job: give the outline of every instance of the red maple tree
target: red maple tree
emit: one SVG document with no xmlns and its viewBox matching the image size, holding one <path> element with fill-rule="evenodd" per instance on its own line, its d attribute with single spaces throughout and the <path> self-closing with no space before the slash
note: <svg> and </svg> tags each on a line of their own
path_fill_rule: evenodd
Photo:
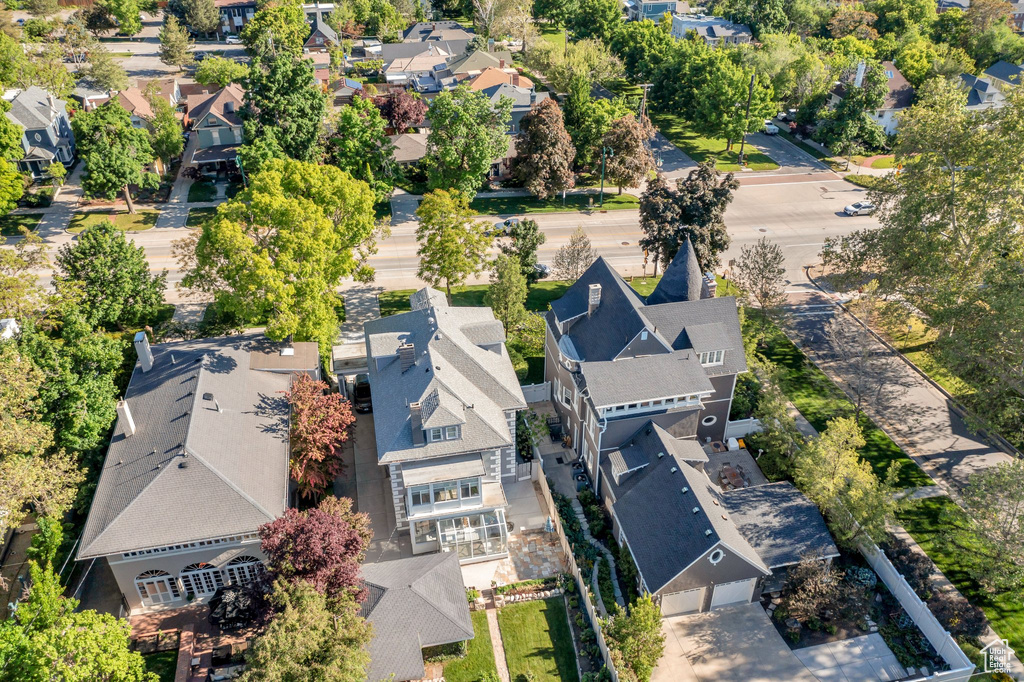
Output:
<svg viewBox="0 0 1024 682">
<path fill-rule="evenodd" d="M 328 386 L 325 382 L 312 379 L 308 374 L 299 374 L 294 381 L 290 391 L 285 392 L 291 407 L 291 475 L 298 485 L 299 493 L 305 498 L 322 494 L 343 471 L 342 446 L 350 436 L 350 428 L 355 421 L 350 402 L 337 393 L 328 392 Z"/>
</svg>

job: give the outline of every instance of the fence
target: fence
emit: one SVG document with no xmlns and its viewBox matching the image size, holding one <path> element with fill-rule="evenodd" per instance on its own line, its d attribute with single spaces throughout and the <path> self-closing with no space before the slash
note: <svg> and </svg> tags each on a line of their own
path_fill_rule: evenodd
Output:
<svg viewBox="0 0 1024 682">
<path fill-rule="evenodd" d="M 525 398 L 527 403 L 534 403 L 546 401 L 550 399 L 550 382 L 543 382 L 543 383 L 521 386 Z"/>
<path fill-rule="evenodd" d="M 731 421 L 727 422 L 724 434 L 724 439 L 733 438 L 742 438 L 752 433 L 761 432 L 762 427 L 759 421 L 755 417 L 743 420 Z"/>
<path fill-rule="evenodd" d="M 884 552 L 875 545 L 868 548 L 862 548 L 861 552 L 868 562 L 937 652 L 950 667 L 950 670 L 936 673 L 928 677 L 920 676 L 913 679 L 926 679 L 938 682 L 959 682 L 968 680 L 975 669 L 974 665 L 959 647 L 949 632 L 945 630 L 925 603 L 918 596 L 906 580 L 895 568 Z"/>
<path fill-rule="evenodd" d="M 538 471 L 537 480 L 568 565 L 569 571 L 575 579 L 580 591 L 579 602 L 587 612 L 589 620 L 594 630 L 598 647 L 605 665 L 611 674 L 613 682 L 619 682 L 619 678 L 611 659 L 610 652 L 602 632 L 596 609 L 591 601 L 588 581 L 584 578 L 574 558 L 571 547 L 566 536 L 553 498 L 541 465 L 541 460 L 537 458 L 535 471 Z"/>
</svg>

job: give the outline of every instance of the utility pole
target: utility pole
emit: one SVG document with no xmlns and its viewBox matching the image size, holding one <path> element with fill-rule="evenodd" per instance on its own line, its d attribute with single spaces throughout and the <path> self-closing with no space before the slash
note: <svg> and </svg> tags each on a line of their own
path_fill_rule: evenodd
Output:
<svg viewBox="0 0 1024 682">
<path fill-rule="evenodd" d="M 600 200 L 599 205 L 603 208 L 604 185 L 606 152 L 608 156 L 614 156 L 613 151 L 602 144 L 601 182 L 600 187 Z"/>
<path fill-rule="evenodd" d="M 749 121 L 749 113 L 751 104 L 753 87 L 754 87 L 756 72 L 752 72 L 748 92 L 748 98 L 746 103 L 745 114 L 741 136 L 741 146 L 738 159 L 738 163 L 742 169 L 744 159 L 745 139 L 746 131 L 746 127 Z"/>
<path fill-rule="evenodd" d="M 642 88 L 643 92 L 642 100 L 640 110 L 640 119 L 642 120 L 646 115 L 646 110 L 647 96 L 649 88 L 654 84 L 646 83 L 644 84 L 640 84 L 636 87 Z"/>
</svg>

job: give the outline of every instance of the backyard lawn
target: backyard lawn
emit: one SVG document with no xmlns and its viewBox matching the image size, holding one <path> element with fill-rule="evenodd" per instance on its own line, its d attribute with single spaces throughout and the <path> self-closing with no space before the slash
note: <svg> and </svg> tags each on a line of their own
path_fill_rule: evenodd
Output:
<svg viewBox="0 0 1024 682">
<path fill-rule="evenodd" d="M 529 679 L 538 682 L 552 681 L 569 682 L 578 680 L 574 650 L 566 612 L 561 596 L 544 600 L 537 600 L 504 606 L 497 614 L 511 680 Z"/>
<path fill-rule="evenodd" d="M 0 236 L 17 236 L 21 234 L 21 227 L 33 232 L 41 220 L 42 214 L 33 213 L 29 214 L 10 214 L 0 217 Z"/>
<path fill-rule="evenodd" d="M 177 650 L 159 652 L 142 656 L 147 671 L 156 674 L 160 682 L 174 682 L 175 678 L 177 660 L 178 654 Z"/>
<path fill-rule="evenodd" d="M 207 181 L 198 181 L 190 185 L 187 200 L 190 203 L 197 203 L 214 201 L 217 196 L 217 190 L 214 183 Z"/>
<path fill-rule="evenodd" d="M 538 23 L 535 25 L 539 28 L 541 39 L 560 48 L 565 48 L 565 32 L 555 24 L 547 23 Z"/>
<path fill-rule="evenodd" d="M 564 206 L 560 197 L 547 200 L 539 200 L 532 196 L 520 197 L 485 197 L 474 199 L 469 207 L 478 215 L 506 215 L 538 213 L 634 209 L 639 209 L 639 197 L 627 194 L 618 195 L 616 188 L 606 183 L 603 207 L 599 205 L 599 198 L 597 194 L 567 194 Z"/>
<path fill-rule="evenodd" d="M 702 137 L 688 129 L 687 122 L 677 115 L 651 111 L 650 117 L 652 122 L 667 139 L 697 162 L 717 160 L 716 168 L 721 171 L 739 171 L 738 161 L 739 143 L 735 142 L 731 151 L 725 151 L 726 142 L 722 140 L 713 140 Z M 780 166 L 769 157 L 748 144 L 745 151 L 745 159 L 749 168 L 756 171 L 775 170 Z"/>
<path fill-rule="evenodd" d="M 946 576 L 971 603 L 983 609 L 993 628 L 1000 637 L 1009 640 L 1009 646 L 1019 652 L 1024 651 L 1024 604 L 1012 601 L 1013 594 L 1008 592 L 997 596 L 992 594 L 970 576 L 967 569 L 971 554 L 970 550 L 947 546 L 941 539 L 949 530 L 943 519 L 943 510 L 949 508 L 956 509 L 956 504 L 949 498 L 944 496 L 920 500 L 898 514 L 899 521 Z"/>
<path fill-rule="evenodd" d="M 132 214 L 125 212 L 101 211 L 74 214 L 67 229 L 68 232 L 77 234 L 90 227 L 106 220 L 112 222 L 116 228 L 125 231 L 141 231 L 150 229 L 155 226 L 160 211 L 146 210 Z"/>
<path fill-rule="evenodd" d="M 468 651 L 464 658 L 451 661 L 444 666 L 444 678 L 449 682 L 479 682 L 488 672 L 498 675 L 494 657 L 486 611 L 480 610 L 471 613 L 474 632 L 474 638 L 468 641 Z"/>
<path fill-rule="evenodd" d="M 190 208 L 189 211 L 186 222 L 186 227 L 195 228 L 200 226 L 211 217 L 216 214 L 217 210 L 215 207 Z"/>
</svg>

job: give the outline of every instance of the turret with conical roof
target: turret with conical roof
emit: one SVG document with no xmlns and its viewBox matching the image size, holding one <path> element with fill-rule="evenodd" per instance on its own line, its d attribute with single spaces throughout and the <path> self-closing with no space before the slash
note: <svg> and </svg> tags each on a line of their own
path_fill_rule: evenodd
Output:
<svg viewBox="0 0 1024 682">
<path fill-rule="evenodd" d="M 662 278 L 654 290 L 648 297 L 646 301 L 647 305 L 654 305 L 673 302 L 697 300 L 710 297 L 710 292 L 702 273 L 690 238 L 687 236 L 684 242 L 664 273 Z"/>
</svg>

